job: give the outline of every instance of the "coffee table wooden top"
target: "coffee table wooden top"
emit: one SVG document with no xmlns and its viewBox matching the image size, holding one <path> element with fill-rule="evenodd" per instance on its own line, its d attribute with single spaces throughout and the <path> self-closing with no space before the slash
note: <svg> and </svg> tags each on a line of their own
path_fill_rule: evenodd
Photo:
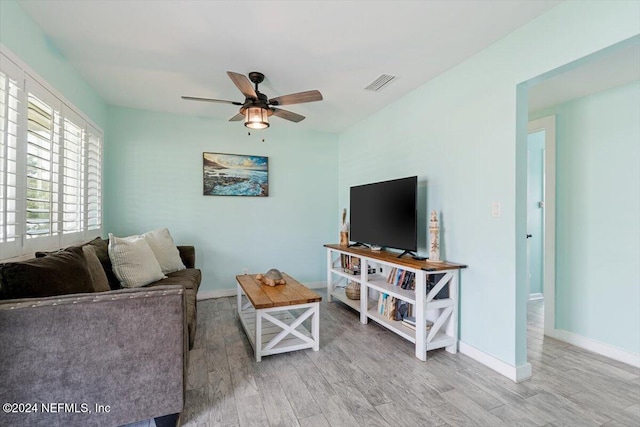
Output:
<svg viewBox="0 0 640 427">
<path fill-rule="evenodd" d="M 317 302 L 321 301 L 322 297 L 317 293 L 311 290 L 283 272 L 282 275 L 286 282 L 286 285 L 277 285 L 273 287 L 261 284 L 256 278 L 257 274 L 245 275 L 237 275 L 236 279 L 255 309 L 259 309 Z"/>
</svg>

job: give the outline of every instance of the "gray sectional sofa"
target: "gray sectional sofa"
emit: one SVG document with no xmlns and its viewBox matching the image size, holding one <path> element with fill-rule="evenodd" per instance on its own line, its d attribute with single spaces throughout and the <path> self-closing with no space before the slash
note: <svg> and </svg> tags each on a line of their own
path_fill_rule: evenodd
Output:
<svg viewBox="0 0 640 427">
<path fill-rule="evenodd" d="M 85 245 L 92 245 L 113 289 L 95 293 L 92 288 L 79 292 L 84 282 L 69 287 L 70 277 L 83 276 L 81 253 L 77 248 L 70 248 L 20 263 L 7 263 L 0 265 L 0 393 L 3 402 L 12 404 L 11 410 L 0 412 L 0 426 L 115 426 L 153 418 L 160 424 L 167 421 L 175 423 L 183 407 L 187 372 L 188 350 L 193 347 L 196 323 L 196 296 L 202 275 L 195 267 L 195 249 L 191 246 L 177 246 L 186 269 L 168 274 L 167 278 L 140 288 L 121 289 L 110 268 L 106 240 L 96 239 Z M 79 264 L 68 268 L 66 263 L 75 257 Z M 24 283 L 31 298 L 18 288 L 19 283 Z"/>
</svg>

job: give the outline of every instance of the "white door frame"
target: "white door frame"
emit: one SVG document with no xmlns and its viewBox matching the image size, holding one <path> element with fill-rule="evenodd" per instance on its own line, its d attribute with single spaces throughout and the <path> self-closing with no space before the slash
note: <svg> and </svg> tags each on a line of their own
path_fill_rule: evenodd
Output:
<svg viewBox="0 0 640 427">
<path fill-rule="evenodd" d="M 544 220 L 543 269 L 544 319 L 544 335 L 551 335 L 555 329 L 555 257 L 556 237 L 555 216 L 556 194 L 556 124 L 555 115 L 552 115 L 528 122 L 528 133 L 545 130 L 545 137 L 544 164 L 545 164 L 543 189 L 544 193 L 544 207 L 543 216 Z"/>
</svg>

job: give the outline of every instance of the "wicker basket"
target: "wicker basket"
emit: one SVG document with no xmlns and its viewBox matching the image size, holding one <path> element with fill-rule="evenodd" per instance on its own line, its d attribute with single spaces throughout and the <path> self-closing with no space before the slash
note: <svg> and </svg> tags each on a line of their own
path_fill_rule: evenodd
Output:
<svg viewBox="0 0 640 427">
<path fill-rule="evenodd" d="M 352 300 L 359 300 L 360 298 L 361 291 L 360 290 L 360 283 L 352 281 L 346 286 L 345 291 L 346 297 Z"/>
</svg>

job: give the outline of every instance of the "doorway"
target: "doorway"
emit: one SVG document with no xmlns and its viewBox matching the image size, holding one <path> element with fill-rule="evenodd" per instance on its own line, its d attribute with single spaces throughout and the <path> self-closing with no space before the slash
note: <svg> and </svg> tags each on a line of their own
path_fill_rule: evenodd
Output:
<svg viewBox="0 0 640 427">
<path fill-rule="evenodd" d="M 540 326 L 544 325 L 545 334 L 552 331 L 555 325 L 555 174 L 555 153 L 556 149 L 555 116 L 548 116 L 529 122 L 528 127 L 527 150 L 527 277 L 529 301 L 528 307 L 533 307 L 537 317 L 541 313 Z"/>
<path fill-rule="evenodd" d="M 543 129 L 528 133 L 527 145 L 527 245 L 527 278 L 529 293 L 529 301 L 543 299 L 543 265 L 544 219 L 543 215 L 544 205 L 544 174 L 545 164 L 544 160 L 546 131 Z"/>
</svg>

